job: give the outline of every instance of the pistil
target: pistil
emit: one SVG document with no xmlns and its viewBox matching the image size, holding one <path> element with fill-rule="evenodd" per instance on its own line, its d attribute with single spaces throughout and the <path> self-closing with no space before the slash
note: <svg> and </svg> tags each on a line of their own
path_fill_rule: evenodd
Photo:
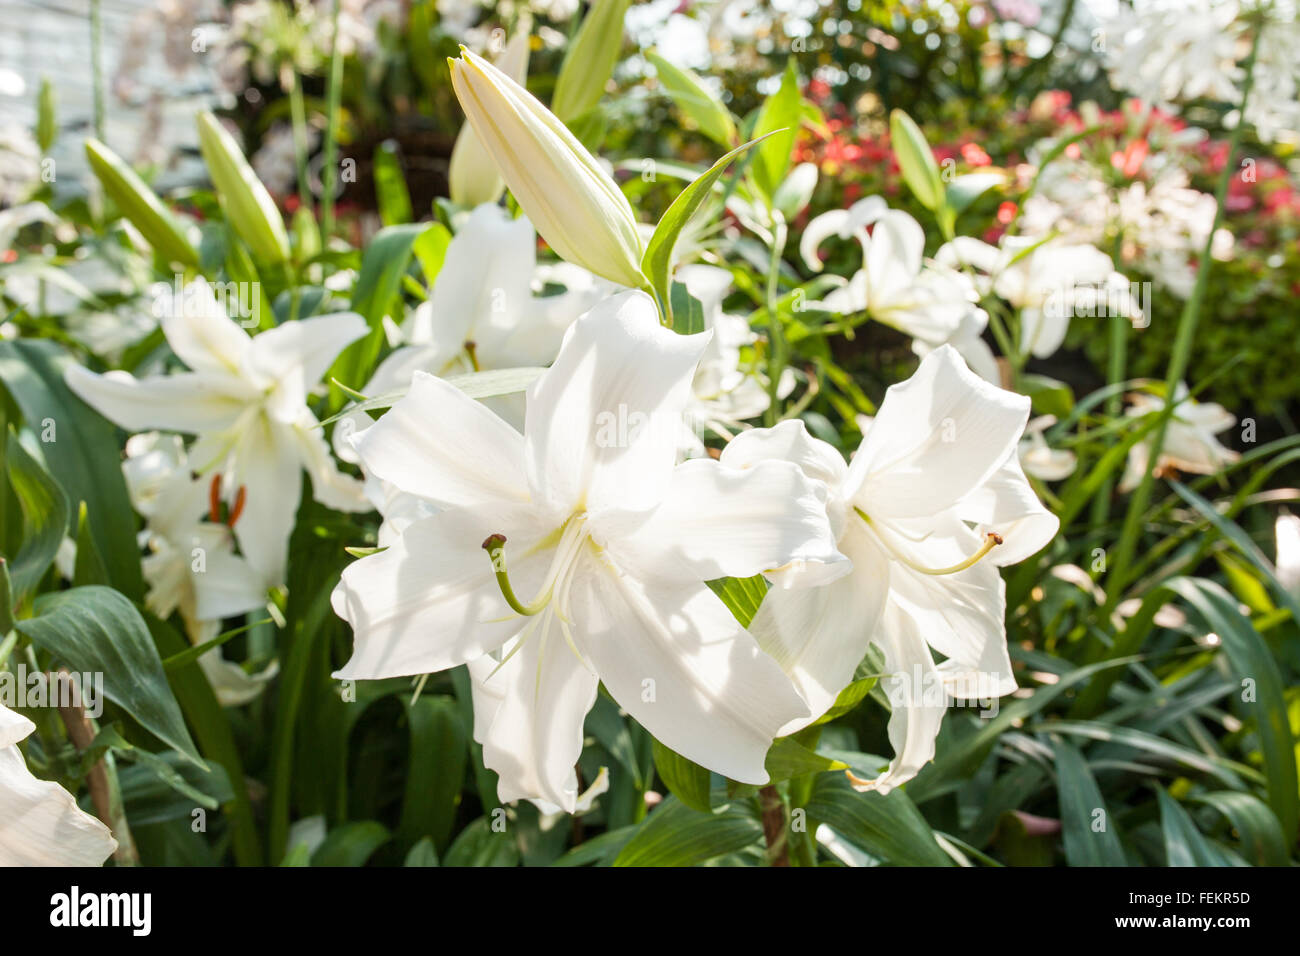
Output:
<svg viewBox="0 0 1300 956">
<path fill-rule="evenodd" d="M 919 573 L 937 576 L 953 574 L 967 569 L 975 565 L 995 547 L 1003 543 L 1003 537 L 995 532 L 987 532 L 982 546 L 972 555 L 963 561 L 945 568 L 930 568 L 920 564 L 909 557 L 889 540 L 888 533 L 874 522 L 859 508 L 854 507 L 857 514 L 877 535 L 896 560 Z"/>
</svg>

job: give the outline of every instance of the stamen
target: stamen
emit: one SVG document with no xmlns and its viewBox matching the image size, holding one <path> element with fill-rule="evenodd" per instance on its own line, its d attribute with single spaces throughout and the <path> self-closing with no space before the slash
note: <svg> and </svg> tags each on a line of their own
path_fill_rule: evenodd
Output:
<svg viewBox="0 0 1300 956">
<path fill-rule="evenodd" d="M 467 340 L 464 344 L 464 349 L 468 357 L 472 367 L 475 372 L 481 371 L 480 365 L 477 355 L 477 343 L 472 340 Z"/>
<path fill-rule="evenodd" d="M 220 523 L 221 487 L 221 478 L 220 473 L 214 474 L 209 489 L 209 520 L 214 523 Z"/>
<path fill-rule="evenodd" d="M 232 529 L 241 516 L 246 500 L 246 486 L 241 485 L 238 489 L 233 507 L 231 508 L 226 524 Z"/>
<path fill-rule="evenodd" d="M 889 540 L 887 532 L 876 524 L 859 508 L 855 507 L 855 511 L 872 530 L 876 532 L 878 538 L 899 562 L 920 573 L 938 576 L 956 573 L 967 569 L 975 565 L 995 547 L 1003 543 L 1003 537 L 995 532 L 987 532 L 982 546 L 970 557 L 963 561 L 949 567 L 936 569 L 927 567 L 912 560 L 900 549 L 894 546 Z"/>
</svg>

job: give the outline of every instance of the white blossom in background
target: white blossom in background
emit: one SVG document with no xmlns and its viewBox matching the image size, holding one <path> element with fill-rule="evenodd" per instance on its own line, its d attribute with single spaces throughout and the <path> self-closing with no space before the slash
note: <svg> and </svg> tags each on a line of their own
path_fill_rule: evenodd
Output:
<svg viewBox="0 0 1300 956">
<path fill-rule="evenodd" d="M 0 704 L 0 867 L 33 866 L 99 866 L 117 849 L 117 842 L 104 824 L 80 809 L 74 796 L 58 784 L 36 778 L 28 768 L 17 744 L 35 731 L 35 725 L 24 716 Z"/>
<path fill-rule="evenodd" d="M 704 264 L 689 264 L 678 268 L 674 276 L 703 307 L 705 328 L 713 333 L 692 381 L 692 401 L 687 411 L 688 426 L 683 429 L 683 452 L 696 457 L 706 453 L 701 437 L 706 430 L 728 439 L 748 421 L 762 415 L 770 405 L 766 378 L 759 370 L 741 367 L 741 350 L 758 340 L 745 317 L 723 312 L 723 301 L 731 289 L 732 275 L 728 270 Z M 785 396 L 795 387 L 793 373 L 787 368 L 778 387 L 778 395 Z"/>
<path fill-rule="evenodd" d="M 922 358 L 943 345 L 951 345 L 983 379 L 996 383 L 1000 376 L 994 355 L 981 337 L 989 316 L 977 306 L 977 289 L 965 275 L 943 260 L 924 260 L 925 236 L 920 224 L 906 212 L 889 209 L 879 197 L 867 197 L 846 210 L 832 210 L 810 221 L 799 246 L 806 265 L 816 272 L 823 268 L 817 253 L 821 242 L 833 235 L 856 238 L 863 251 L 863 264 L 844 285 L 827 294 L 819 306 L 846 316 L 860 312 L 913 338 L 913 351 Z"/>
<path fill-rule="evenodd" d="M 1077 465 L 1077 459 L 1074 453 L 1066 449 L 1054 449 L 1047 443 L 1044 432 L 1056 424 L 1056 417 L 1049 415 L 1044 415 L 1029 421 L 1026 426 L 1024 436 L 1018 447 L 1019 460 L 1025 474 L 1049 482 L 1061 481 L 1073 474 Z"/>
<path fill-rule="evenodd" d="M 1039 503 L 1016 457 L 1031 403 L 1027 397 L 997 388 L 972 373 L 952 347 L 944 346 L 927 356 L 911 379 L 891 387 L 849 465 L 831 445 L 811 437 L 800 420 L 742 433 L 722 452 L 721 464 L 742 469 L 775 459 L 792 461 L 828 489 L 828 513 L 839 550 L 854 562 L 851 571 L 812 564 L 767 573 L 772 583 L 751 625 L 752 633 L 793 679 L 811 714 L 781 728 L 791 734 L 823 714 L 852 678 L 871 645 L 882 651 L 892 710 L 887 732 L 896 754 L 887 769 L 872 781 L 856 780 L 855 788 L 888 791 L 910 779 L 931 759 L 943 715 L 950 700 L 998 698 L 1016 689 L 1006 644 L 1004 583 L 997 569 L 1035 554 L 1054 537 L 1060 522 Z M 946 657 L 936 664 L 932 650 Z"/>
<path fill-rule="evenodd" d="M 1236 424 L 1236 417 L 1218 403 L 1203 403 L 1191 398 L 1185 384 L 1180 382 L 1175 391 L 1175 410 L 1168 425 L 1161 453 L 1154 466 L 1155 474 L 1160 475 L 1171 469 L 1197 474 L 1213 474 L 1239 459 L 1239 453 L 1224 446 L 1215 436 Z M 1121 492 L 1131 491 L 1139 485 L 1145 472 L 1151 467 L 1150 456 L 1154 435 L 1149 435 L 1130 449 L 1126 470 L 1118 487 Z M 1131 396 L 1127 414 L 1132 417 L 1144 417 L 1165 408 L 1165 399 L 1146 392 L 1138 392 Z"/>
<path fill-rule="evenodd" d="M 1237 102 L 1243 73 L 1237 62 L 1247 53 L 1248 41 L 1240 18 L 1241 6 L 1236 0 L 1136 0 L 1131 7 L 1118 2 L 1092 0 L 1091 5 L 1100 22 L 1105 55 L 1113 85 L 1146 101 L 1167 107 L 1181 100 L 1205 97 L 1225 102 Z"/>
<path fill-rule="evenodd" d="M 201 475 L 221 475 L 221 494 L 228 505 L 244 496 L 243 518 L 233 530 L 243 556 L 261 575 L 266 588 L 283 584 L 289 538 L 294 526 L 305 469 L 310 474 L 314 498 L 327 506 L 346 511 L 367 510 L 360 482 L 340 471 L 306 398 L 342 349 L 367 332 L 364 320 L 353 312 L 320 316 L 275 327 L 253 337 L 227 315 L 207 283 L 200 280 L 188 285 L 161 324 L 171 350 L 188 366 L 188 371 L 138 378 L 120 370 L 98 375 L 79 365 L 69 365 L 65 378 L 72 391 L 111 421 L 131 432 L 162 430 L 199 436 L 190 450 L 191 467 Z"/>
<path fill-rule="evenodd" d="M 992 293 L 1020 311 L 1020 350 L 1039 358 L 1049 357 L 1062 346 L 1073 314 L 1077 311 L 1095 312 L 1098 303 L 1113 300 L 1124 315 L 1141 317 L 1141 311 L 1129 296 L 1129 281 L 1114 270 L 1110 257 L 1088 244 L 1006 235 L 996 247 L 972 237 L 958 237 L 936 251 L 935 262 L 952 270 L 975 270 L 975 284 L 980 296 Z"/>
<path fill-rule="evenodd" d="M 624 291 L 574 323 L 554 364 L 529 388 L 524 434 L 441 379 L 418 373 L 408 394 L 354 442 L 366 471 L 443 510 L 408 525 L 390 548 L 347 567 L 333 597 L 334 609 L 354 627 L 354 654 L 337 676 L 344 679 L 374 679 L 434 672 L 478 660 L 479 684 L 500 699 L 482 736 L 485 764 L 499 773 L 501 800 L 540 799 L 572 813 L 579 798 L 574 770 L 583 743 L 583 720 L 602 681 L 615 700 L 664 745 L 711 769 L 743 782 L 765 783 L 764 757 L 779 728 L 807 713 L 789 680 L 703 582 L 724 576 L 748 576 L 800 560 L 828 567 L 844 561 L 831 540 L 823 491 L 790 463 L 770 462 L 742 472 L 705 459 L 676 464 L 678 433 L 696 367 L 710 336 L 682 336 L 661 327 L 654 302 L 645 293 Z"/>
<path fill-rule="evenodd" d="M 222 619 L 264 607 L 268 598 L 260 575 L 234 552 L 232 528 L 241 518 L 238 499 L 223 523 L 212 511 L 214 489 L 219 490 L 219 476 L 205 480 L 192 476 L 181 436 L 156 433 L 135 434 L 127 443 L 123 472 L 132 504 L 147 524 L 140 534 L 141 543 L 150 553 L 142 560 L 142 570 L 149 587 L 145 600 L 147 608 L 164 621 L 179 610 L 190 642 L 197 647 L 219 636 Z M 256 698 L 279 668 L 274 664 L 255 676 L 225 658 L 220 646 L 201 655 L 197 661 L 223 706 L 240 706 Z"/>
</svg>

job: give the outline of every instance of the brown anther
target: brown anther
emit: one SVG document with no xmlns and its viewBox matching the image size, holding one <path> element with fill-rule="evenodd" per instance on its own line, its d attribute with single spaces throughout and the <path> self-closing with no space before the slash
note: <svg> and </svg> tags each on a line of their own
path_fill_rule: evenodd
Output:
<svg viewBox="0 0 1300 956">
<path fill-rule="evenodd" d="M 992 539 L 995 545 L 999 545 L 1003 544 L 1003 537 L 999 534 L 995 532 L 988 532 L 988 537 Z"/>
<path fill-rule="evenodd" d="M 209 520 L 214 523 L 219 523 L 221 519 L 220 515 L 221 495 L 221 478 L 220 474 L 214 474 L 209 489 Z"/>
<path fill-rule="evenodd" d="M 495 533 L 485 539 L 482 545 L 483 550 L 491 551 L 504 545 L 507 539 L 503 534 Z"/>
<path fill-rule="evenodd" d="M 234 504 L 230 511 L 227 522 L 228 527 L 233 528 L 243 511 L 246 500 L 246 486 L 241 485 L 237 492 Z"/>
</svg>

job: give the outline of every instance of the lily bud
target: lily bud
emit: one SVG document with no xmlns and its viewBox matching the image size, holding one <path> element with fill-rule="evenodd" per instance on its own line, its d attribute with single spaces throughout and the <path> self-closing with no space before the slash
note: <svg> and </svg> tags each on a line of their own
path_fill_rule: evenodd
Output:
<svg viewBox="0 0 1300 956">
<path fill-rule="evenodd" d="M 452 151 L 449 167 L 450 199 L 459 205 L 470 209 L 484 203 L 495 203 L 505 190 L 505 185 L 493 159 L 475 133 L 471 123 L 466 122 L 461 128 Z M 522 86 L 525 82 L 529 57 L 530 32 L 524 28 L 509 41 L 497 60 L 497 67 Z"/>
<path fill-rule="evenodd" d="M 515 81 L 480 57 L 462 48 L 462 56 L 449 62 L 454 90 L 477 136 L 489 152 L 518 203 L 543 238 L 560 257 L 605 278 L 628 287 L 643 287 L 647 284 L 640 268 L 644 248 L 631 206 L 609 174 L 558 118 Z"/>
</svg>

